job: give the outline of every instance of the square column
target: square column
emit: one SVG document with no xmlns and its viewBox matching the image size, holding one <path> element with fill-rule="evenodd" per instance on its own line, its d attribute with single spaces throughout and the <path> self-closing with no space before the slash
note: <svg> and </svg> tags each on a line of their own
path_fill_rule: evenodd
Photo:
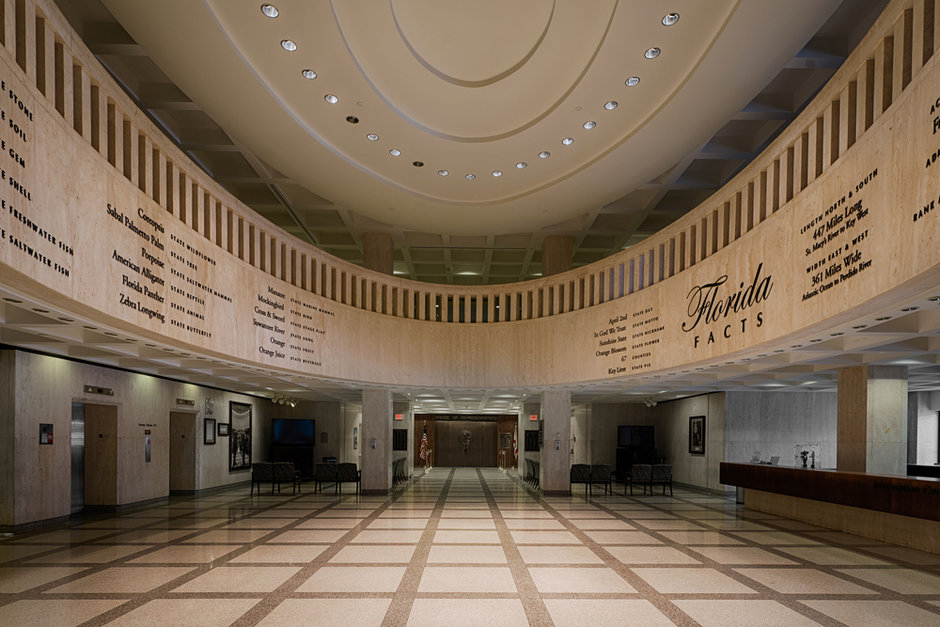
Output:
<svg viewBox="0 0 940 627">
<path fill-rule="evenodd" d="M 907 368 L 891 366 L 841 368 L 838 381 L 838 418 L 837 469 L 841 471 L 863 472 L 890 475 L 907 475 L 907 409 L 908 393 Z"/>
<path fill-rule="evenodd" d="M 541 453 L 541 474 L 540 485 L 544 494 L 568 495 L 570 486 L 569 447 L 570 437 L 571 399 L 569 391 L 545 391 L 542 397 L 541 414 L 544 426 L 544 441 Z"/>
<path fill-rule="evenodd" d="M 391 486 L 391 459 L 393 410 L 391 392 L 387 390 L 363 390 L 362 397 L 361 462 L 361 488 L 363 494 L 387 494 Z"/>
</svg>

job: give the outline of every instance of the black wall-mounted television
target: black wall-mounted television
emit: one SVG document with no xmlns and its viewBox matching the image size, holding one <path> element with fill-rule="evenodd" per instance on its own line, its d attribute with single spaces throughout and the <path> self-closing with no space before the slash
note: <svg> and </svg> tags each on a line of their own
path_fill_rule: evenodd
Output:
<svg viewBox="0 0 940 627">
<path fill-rule="evenodd" d="M 654 426 L 622 425 L 618 427 L 618 446 L 624 447 L 629 446 L 645 448 L 655 448 L 654 433 Z"/>
<path fill-rule="evenodd" d="M 272 420 L 272 441 L 274 445 L 297 446 L 311 446 L 315 445 L 315 421 L 312 419 L 276 419 Z"/>
</svg>

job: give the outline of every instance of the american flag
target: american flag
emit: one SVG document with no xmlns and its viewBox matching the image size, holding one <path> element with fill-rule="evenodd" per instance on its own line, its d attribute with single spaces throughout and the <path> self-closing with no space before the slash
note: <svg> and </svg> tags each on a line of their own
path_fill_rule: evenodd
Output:
<svg viewBox="0 0 940 627">
<path fill-rule="evenodd" d="M 426 425 L 425 424 L 423 431 L 420 442 L 419 451 L 419 456 L 421 460 L 426 460 L 427 455 L 428 441 Z"/>
</svg>

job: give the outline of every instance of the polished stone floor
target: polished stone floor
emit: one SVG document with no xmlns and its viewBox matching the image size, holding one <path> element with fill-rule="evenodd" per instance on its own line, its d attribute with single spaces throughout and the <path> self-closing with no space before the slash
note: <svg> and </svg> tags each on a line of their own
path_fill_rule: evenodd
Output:
<svg viewBox="0 0 940 627">
<path fill-rule="evenodd" d="M 309 493 L 249 496 L 247 487 L 193 497 L 174 497 L 167 504 L 85 519 L 69 526 L 0 539 L 0 625 L 437 625 L 705 625 L 919 625 L 940 625 L 940 557 L 748 510 L 713 495 L 677 489 L 674 496 L 597 496 L 588 501 L 577 487 L 573 497 L 541 498 L 511 476 L 495 469 L 439 469 L 421 476 L 389 498 Z"/>
</svg>

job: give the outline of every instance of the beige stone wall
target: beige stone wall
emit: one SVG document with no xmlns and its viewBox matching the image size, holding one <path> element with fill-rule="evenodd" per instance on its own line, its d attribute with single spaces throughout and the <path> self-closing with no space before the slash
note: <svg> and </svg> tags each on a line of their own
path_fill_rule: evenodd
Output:
<svg viewBox="0 0 940 627">
<path fill-rule="evenodd" d="M 115 119 L 123 135 L 102 138 L 115 144 L 102 152 L 75 131 L 75 124 L 31 84 L 5 47 L 0 57 L 7 125 L 1 125 L 0 260 L 3 286 L 29 293 L 80 316 L 138 336 L 242 364 L 260 364 L 277 371 L 391 384 L 454 387 L 542 386 L 642 376 L 805 340 L 883 303 L 908 298 L 938 283 L 938 185 L 934 123 L 940 80 L 934 57 L 870 127 L 848 124 L 854 115 L 831 120 L 794 140 L 784 178 L 768 183 L 764 172 L 746 186 L 750 195 L 737 195 L 710 214 L 705 206 L 696 237 L 679 237 L 680 271 L 630 295 L 634 275 L 624 263 L 593 277 L 606 298 L 627 294 L 602 304 L 550 316 L 565 307 L 538 292 L 522 308 L 543 318 L 496 324 L 445 324 L 375 313 L 403 284 L 386 277 L 387 285 L 371 282 L 371 275 L 326 266 L 318 279 L 340 289 L 340 303 L 292 285 L 312 284 L 313 276 L 298 282 L 277 228 L 259 223 L 242 229 L 243 218 L 188 182 L 161 195 L 158 184 L 164 161 L 149 162 L 132 130 L 145 127 L 144 119 Z M 858 84 L 835 104 L 863 112 L 870 103 Z M 201 178 L 193 164 L 183 163 L 179 172 L 187 182 Z M 785 187 L 768 206 L 765 188 Z M 816 178 L 823 169 L 818 157 L 835 163 Z M 111 109 L 98 111 L 110 122 Z"/>
<path fill-rule="evenodd" d="M 105 411 L 86 411 L 86 440 L 112 439 L 97 478 L 96 487 L 86 486 L 86 503 L 102 505 L 124 505 L 165 497 L 169 492 L 169 412 L 192 410 L 197 416 L 196 466 L 198 474 L 196 489 L 204 489 L 248 480 L 249 471 L 228 472 L 228 438 L 218 437 L 215 445 L 203 445 L 202 434 L 205 396 L 214 398 L 214 418 L 219 422 L 228 422 L 228 400 L 235 400 L 253 405 L 253 453 L 257 459 L 266 459 L 268 433 L 270 429 L 269 402 L 148 376 L 18 351 L 2 351 L 2 379 L 16 390 L 4 403 L 14 400 L 16 412 L 4 413 L 3 425 L 15 429 L 14 441 L 0 440 L 0 445 L 14 454 L 2 456 L 6 477 L 10 477 L 11 494 L 3 494 L 0 524 L 9 526 L 66 516 L 70 513 L 70 440 L 71 402 L 83 402 L 88 408 L 101 406 Z M 54 424 L 54 445 L 39 446 L 39 423 Z M 94 416 L 105 421 L 116 416 L 115 430 L 95 429 Z M 86 394 L 85 385 L 113 390 L 113 395 Z M 149 429 L 151 440 L 151 462 L 145 462 L 145 436 Z M 179 398 L 196 401 L 194 409 L 177 404 Z"/>
</svg>

